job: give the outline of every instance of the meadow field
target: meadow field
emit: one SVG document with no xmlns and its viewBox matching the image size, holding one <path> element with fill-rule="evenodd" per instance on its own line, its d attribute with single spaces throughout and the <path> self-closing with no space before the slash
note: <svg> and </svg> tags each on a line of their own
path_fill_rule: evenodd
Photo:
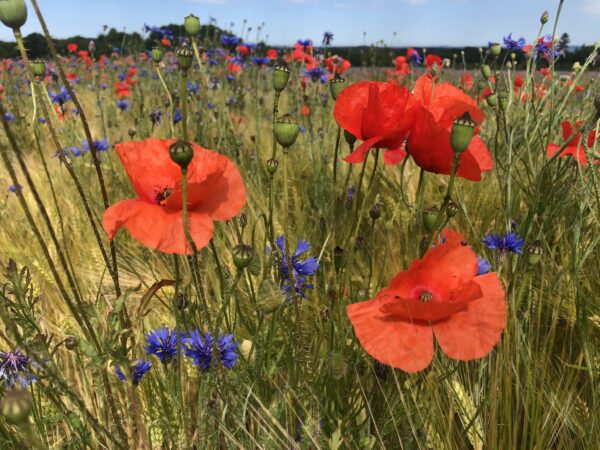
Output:
<svg viewBox="0 0 600 450">
<path fill-rule="evenodd" d="M 564 1 L 551 2 L 552 10 L 531 19 L 532 38 L 507 37 L 482 49 L 477 64 L 469 66 L 460 52 L 448 60 L 421 49 L 389 50 L 388 66 L 374 65 L 367 51 L 358 65 L 332 53 L 329 32 L 320 43 L 291 36 L 288 48 L 270 47 L 248 30 L 205 32 L 201 7 L 181 20 L 181 33 L 149 24 L 146 31 L 157 42 L 151 50 L 124 45 L 102 53 L 95 43 L 56 45 L 37 1 L 0 0 L 0 21 L 14 32 L 15 57 L 0 60 L 0 449 L 400 449 L 600 449 L 600 143 L 599 40 L 584 59 L 558 71 L 563 53 L 555 36 Z M 41 23 L 49 57 L 30 58 L 20 30 L 27 20 Z"/>
</svg>

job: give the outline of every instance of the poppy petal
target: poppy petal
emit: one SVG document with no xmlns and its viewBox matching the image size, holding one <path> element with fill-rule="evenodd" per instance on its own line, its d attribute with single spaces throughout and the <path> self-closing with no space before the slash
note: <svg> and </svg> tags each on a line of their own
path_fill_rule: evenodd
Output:
<svg viewBox="0 0 600 450">
<path fill-rule="evenodd" d="M 494 272 L 473 278 L 481 288 L 483 296 L 470 302 L 465 310 L 456 313 L 447 320 L 432 325 L 435 336 L 441 348 L 445 354 L 452 358 L 465 361 L 481 358 L 489 353 L 498 342 L 506 325 L 506 305 L 505 292 L 500 281 Z"/>
<path fill-rule="evenodd" d="M 385 164 L 390 165 L 394 165 L 399 163 L 404 160 L 407 154 L 403 148 L 392 148 L 394 149 L 389 149 L 385 151 L 384 156 L 384 160 Z"/>
<path fill-rule="evenodd" d="M 350 154 L 343 159 L 344 161 L 355 164 L 364 162 L 369 150 L 377 143 L 383 139 L 379 135 L 378 137 L 374 137 L 364 142 L 358 147 Z"/>
<path fill-rule="evenodd" d="M 183 214 L 181 210 L 174 210 L 136 199 L 131 199 L 118 202 L 107 209 L 104 214 L 102 224 L 111 241 L 119 229 L 124 227 L 134 239 L 146 246 L 166 253 L 185 254 L 191 254 L 192 250 L 185 236 L 183 228 Z M 213 228 L 213 221 L 206 212 L 190 210 L 188 220 L 190 232 L 198 249 L 202 248 L 207 245 L 212 236 Z"/>
<path fill-rule="evenodd" d="M 434 352 L 432 331 L 430 326 L 413 323 L 399 319 L 394 316 L 382 314 L 379 310 L 381 302 L 376 298 L 369 301 L 352 304 L 347 306 L 347 313 L 353 326 L 358 339 L 367 353 L 382 363 L 401 369 L 407 372 L 417 372 L 426 368 L 431 362 Z"/>
</svg>

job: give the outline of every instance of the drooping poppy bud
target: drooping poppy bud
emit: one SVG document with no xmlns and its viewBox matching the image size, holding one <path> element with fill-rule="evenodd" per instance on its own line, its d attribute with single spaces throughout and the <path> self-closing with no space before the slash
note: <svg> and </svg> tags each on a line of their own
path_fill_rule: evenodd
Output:
<svg viewBox="0 0 600 450">
<path fill-rule="evenodd" d="M 458 206 L 454 201 L 450 200 L 449 201 L 446 210 L 446 214 L 448 218 L 451 218 L 455 216 L 458 212 Z"/>
<path fill-rule="evenodd" d="M 250 246 L 245 244 L 238 244 L 233 248 L 232 253 L 233 261 L 235 266 L 239 269 L 243 269 L 247 267 L 252 261 L 255 255 L 254 249 Z"/>
<path fill-rule="evenodd" d="M 548 22 L 549 18 L 549 13 L 546 9 L 546 11 L 544 11 L 540 18 L 540 21 L 542 25 L 544 25 Z"/>
<path fill-rule="evenodd" d="M 330 92 L 333 99 L 336 100 L 339 95 L 348 85 L 347 80 L 337 73 L 336 73 L 330 82 Z"/>
<path fill-rule="evenodd" d="M 79 339 L 76 337 L 72 336 L 68 336 L 65 341 L 65 347 L 69 350 L 74 350 L 78 348 L 79 344 Z"/>
<path fill-rule="evenodd" d="M 495 57 L 499 56 L 501 52 L 501 45 L 498 43 L 492 43 L 490 46 L 489 50 L 491 55 Z"/>
<path fill-rule="evenodd" d="M 435 227 L 436 221 L 439 211 L 437 207 L 434 206 L 427 209 L 422 212 L 422 219 L 424 228 L 429 232 L 433 231 Z"/>
<path fill-rule="evenodd" d="M 274 159 L 269 159 L 267 162 L 267 172 L 268 170 L 269 174 L 274 175 L 276 172 L 278 168 L 278 160 Z"/>
<path fill-rule="evenodd" d="M 27 17 L 27 8 L 24 0 L 0 0 L 0 21 L 6 26 L 13 29 L 14 31 L 18 31 L 25 24 Z"/>
<path fill-rule="evenodd" d="M 194 54 L 192 49 L 187 45 L 183 45 L 177 49 L 176 54 L 179 67 L 183 72 L 187 72 L 191 67 L 193 62 L 193 58 Z"/>
<path fill-rule="evenodd" d="M 461 153 L 468 148 L 471 141 L 474 135 L 475 129 L 475 124 L 467 111 L 462 116 L 454 121 L 451 131 L 451 145 L 455 153 Z"/>
<path fill-rule="evenodd" d="M 240 213 L 239 223 L 242 230 L 247 226 L 248 222 L 247 215 L 246 213 L 242 213 L 241 215 Z"/>
<path fill-rule="evenodd" d="M 498 100 L 498 96 L 496 94 L 492 94 L 488 96 L 487 95 L 486 100 L 487 104 L 491 107 L 495 107 L 497 104 Z"/>
<path fill-rule="evenodd" d="M 164 53 L 162 49 L 158 47 L 154 47 L 151 52 L 152 59 L 155 64 L 159 64 L 162 61 Z"/>
<path fill-rule="evenodd" d="M 179 165 L 183 170 L 187 170 L 188 165 L 189 165 L 193 158 L 194 154 L 193 146 L 189 143 L 182 140 L 178 140 L 169 146 L 169 153 L 172 161 Z"/>
<path fill-rule="evenodd" d="M 376 220 L 381 217 L 381 214 L 380 203 L 378 202 L 377 201 L 369 211 L 369 215 L 372 220 Z"/>
<path fill-rule="evenodd" d="M 45 64 L 44 60 L 40 59 L 36 59 L 31 62 L 31 67 L 33 72 L 35 76 L 40 77 L 44 77 L 46 70 Z"/>
<path fill-rule="evenodd" d="M 274 125 L 274 134 L 277 141 L 282 147 L 286 148 L 291 146 L 296 140 L 298 136 L 299 132 L 299 126 L 297 121 L 295 117 L 290 114 L 287 114 L 275 120 Z"/>
<path fill-rule="evenodd" d="M 289 68 L 285 63 L 281 63 L 274 67 L 273 78 L 273 87 L 275 91 L 280 93 L 286 88 L 291 72 Z"/>
<path fill-rule="evenodd" d="M 195 37 L 200 33 L 200 21 L 198 17 L 193 14 L 190 14 L 184 18 L 184 28 L 188 36 Z"/>
<path fill-rule="evenodd" d="M 528 262 L 531 266 L 535 266 L 540 262 L 543 251 L 541 243 L 538 239 L 527 246 L 526 250 L 528 254 Z"/>
<path fill-rule="evenodd" d="M 25 389 L 16 389 L 5 392 L 0 403 L 0 410 L 5 419 L 8 424 L 15 425 L 22 424 L 26 422 L 32 410 L 32 401 L 31 394 Z M 0 3 L 4 3 L 1 0 Z"/>
<path fill-rule="evenodd" d="M 486 64 L 481 67 L 481 72 L 485 79 L 487 80 L 490 78 L 491 74 L 491 69 L 489 65 Z"/>
<path fill-rule="evenodd" d="M 333 257 L 334 267 L 337 273 L 341 269 L 343 261 L 343 257 L 344 251 L 341 247 L 337 246 L 336 246 L 333 251 Z"/>
</svg>

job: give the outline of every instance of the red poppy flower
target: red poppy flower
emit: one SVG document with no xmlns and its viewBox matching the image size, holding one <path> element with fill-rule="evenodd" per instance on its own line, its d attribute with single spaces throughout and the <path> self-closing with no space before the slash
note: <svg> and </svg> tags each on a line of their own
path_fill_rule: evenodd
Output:
<svg viewBox="0 0 600 450">
<path fill-rule="evenodd" d="M 408 142 L 408 150 L 415 163 L 420 167 L 430 172 L 450 175 L 455 153 L 450 145 L 450 135 L 453 121 L 467 112 L 478 126 L 483 120 L 484 115 L 473 99 L 456 87 L 448 83 L 436 83 L 432 90 L 432 79 L 423 74 L 416 82 L 413 94 L 413 99 L 419 106 L 415 115 L 415 121 Z M 480 181 L 482 172 L 490 171 L 493 166 L 492 158 L 482 140 L 476 135 L 469 146 L 461 155 L 457 175 L 473 181 Z"/>
<path fill-rule="evenodd" d="M 584 91 L 584 87 L 581 85 L 576 85 L 575 90 L 575 92 L 579 93 Z"/>
<path fill-rule="evenodd" d="M 67 43 L 67 49 L 69 53 L 74 53 L 76 52 L 78 48 L 77 44 L 73 43 L 69 43 L 68 45 Z"/>
<path fill-rule="evenodd" d="M 162 38 L 160 41 L 162 45 L 166 47 L 170 47 L 172 44 L 170 40 L 165 38 Z"/>
<path fill-rule="evenodd" d="M 245 45 L 243 44 L 241 44 L 236 47 L 236 52 L 245 56 L 249 54 L 250 52 L 249 48 Z"/>
<path fill-rule="evenodd" d="M 278 55 L 278 53 L 276 49 L 270 48 L 272 49 L 267 50 L 266 55 L 267 58 L 271 60 L 273 60 L 277 59 Z"/>
<path fill-rule="evenodd" d="M 114 83 L 115 91 L 116 98 L 129 97 L 131 96 L 130 86 L 128 82 L 127 81 L 123 81 L 119 83 Z"/>
<path fill-rule="evenodd" d="M 519 90 L 524 84 L 524 79 L 520 76 L 516 76 L 514 80 L 514 86 L 515 90 Z"/>
<path fill-rule="evenodd" d="M 230 73 L 234 74 L 238 73 L 242 71 L 242 69 L 241 65 L 234 63 L 230 63 L 227 65 L 227 69 Z"/>
<path fill-rule="evenodd" d="M 427 55 L 425 59 L 427 68 L 430 69 L 436 63 L 438 67 L 441 71 L 443 65 L 443 61 L 442 58 L 436 55 Z"/>
<path fill-rule="evenodd" d="M 411 67 L 407 60 L 405 56 L 399 56 L 394 59 L 395 65 L 395 70 L 399 76 L 404 76 L 402 75 L 410 74 L 411 70 Z"/>
<path fill-rule="evenodd" d="M 310 114 L 310 109 L 308 105 L 303 105 L 300 110 L 300 112 L 303 116 L 308 117 Z"/>
<path fill-rule="evenodd" d="M 470 73 L 466 73 L 461 76 L 461 85 L 464 91 L 470 91 L 474 83 L 474 78 Z"/>
<path fill-rule="evenodd" d="M 570 155 L 582 166 L 587 166 L 588 162 L 582 140 L 582 134 L 581 132 L 574 134 L 573 125 L 568 121 L 563 121 L 562 124 L 563 137 L 564 141 L 568 143 L 567 147 L 560 153 L 559 157 Z M 596 140 L 596 130 L 592 130 L 587 137 L 587 147 L 591 149 L 594 145 Z M 554 156 L 563 145 L 549 144 L 547 153 L 549 157 Z M 577 127 L 581 126 L 582 122 L 578 122 L 574 125 Z M 594 163 L 597 164 L 599 160 L 595 160 Z"/>
<path fill-rule="evenodd" d="M 364 161 L 369 150 L 374 147 L 387 149 L 384 155 L 384 162 L 401 161 L 405 155 L 402 145 L 404 140 L 408 133 L 413 122 L 413 112 L 406 110 L 409 103 L 410 94 L 407 89 L 395 83 L 383 82 L 362 81 L 350 85 L 341 92 L 335 103 L 334 116 L 340 126 L 358 139 L 364 142 L 343 160 L 350 163 L 359 163 Z"/>
<path fill-rule="evenodd" d="M 152 138 L 144 141 L 130 141 L 116 145 L 115 149 L 126 171 L 138 198 L 120 201 L 106 210 L 103 217 L 103 226 L 111 241 L 120 228 L 125 227 L 132 237 L 146 246 L 166 253 L 191 254 L 192 250 L 184 234 L 182 208 L 181 175 L 180 167 L 169 158 L 169 146 L 176 141 Z M 229 220 L 237 214 L 246 202 L 246 192 L 241 176 L 235 164 L 226 157 L 220 154 L 194 144 L 194 157 L 188 168 L 188 223 L 190 232 L 197 248 L 203 248 L 210 241 L 213 231 L 213 221 Z"/>
<path fill-rule="evenodd" d="M 446 242 L 429 250 L 422 259 L 415 260 L 406 271 L 401 272 L 371 300 L 353 304 L 347 306 L 347 313 L 360 343 L 369 354 L 380 362 L 408 372 L 417 372 L 429 366 L 434 354 L 433 339 L 434 335 L 442 351 L 451 358 L 466 361 L 481 358 L 488 354 L 498 342 L 506 324 L 506 307 L 505 292 L 496 274 L 490 273 L 477 277 L 478 263 L 477 255 L 471 248 L 463 244 L 461 235 L 452 231 Z"/>
<path fill-rule="evenodd" d="M 345 59 L 336 55 L 324 59 L 324 62 L 328 69 L 331 74 L 342 74 L 351 67 L 351 63 Z"/>
</svg>

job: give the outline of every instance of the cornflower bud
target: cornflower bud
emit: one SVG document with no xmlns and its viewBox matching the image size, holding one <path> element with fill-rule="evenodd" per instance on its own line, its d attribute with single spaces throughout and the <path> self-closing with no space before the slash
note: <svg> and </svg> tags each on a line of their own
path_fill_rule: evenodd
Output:
<svg viewBox="0 0 600 450">
<path fill-rule="evenodd" d="M 269 159 L 267 162 L 267 172 L 268 170 L 269 174 L 274 175 L 276 172 L 278 168 L 278 160 L 274 159 Z"/>
<path fill-rule="evenodd" d="M 532 266 L 536 265 L 540 262 L 543 251 L 541 241 L 537 240 L 527 246 L 528 259 L 528 263 Z"/>
<path fill-rule="evenodd" d="M 544 25 L 548 22 L 549 18 L 549 13 L 546 9 L 546 11 L 544 11 L 540 18 L 540 21 L 542 25 Z"/>
</svg>

